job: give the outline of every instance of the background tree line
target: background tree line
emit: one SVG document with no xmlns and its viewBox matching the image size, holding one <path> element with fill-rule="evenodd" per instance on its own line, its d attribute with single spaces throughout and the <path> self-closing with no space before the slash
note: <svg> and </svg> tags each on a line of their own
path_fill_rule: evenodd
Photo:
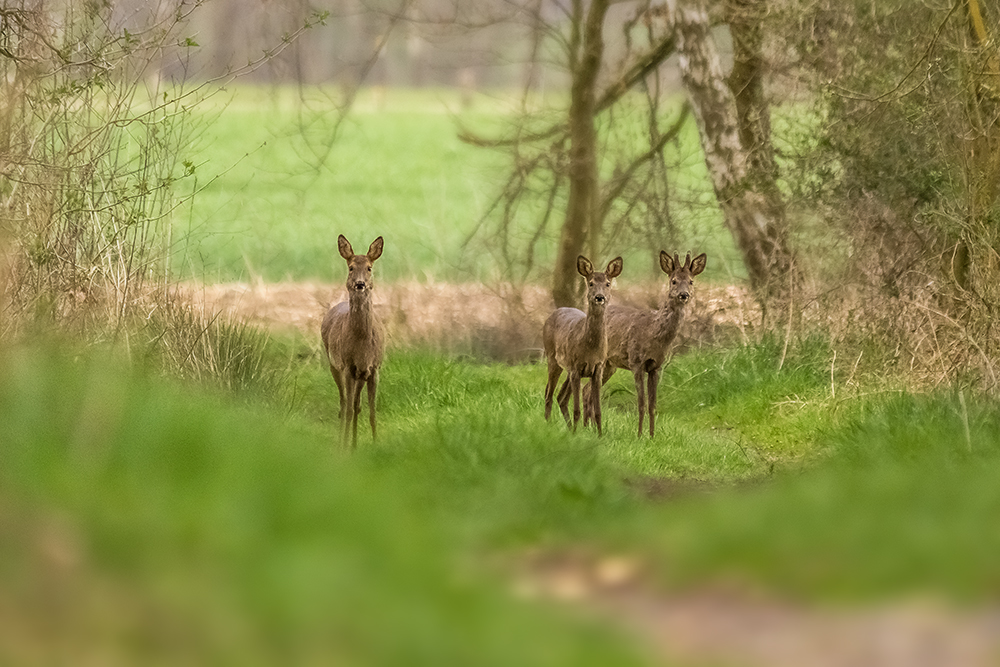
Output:
<svg viewBox="0 0 1000 667">
<path fill-rule="evenodd" d="M 576 303 L 575 257 L 582 251 L 601 258 L 625 237 L 659 247 L 681 241 L 672 205 L 678 196 L 677 169 L 665 152 L 693 118 L 718 206 L 769 328 L 790 333 L 805 321 L 857 343 L 859 348 L 944 378 L 967 372 L 993 387 L 995 380 L 1000 175 L 998 7 L 984 0 L 934 0 L 916 5 L 899 0 L 846 4 L 830 0 L 636 0 L 329 0 L 315 3 L 178 0 L 153 6 L 137 0 L 91 3 L 4 0 L 0 12 L 0 61 L 3 91 L 0 166 L 6 236 L 22 239 L 23 256 L 8 263 L 19 276 L 60 263 L 74 268 L 53 284 L 64 294 L 94 277 L 87 264 L 103 266 L 116 290 L 150 266 L 147 256 L 110 252 L 157 236 L 134 221 L 162 219 L 174 205 L 161 194 L 191 167 L 170 162 L 170 146 L 183 139 L 182 104 L 170 93 L 148 111 L 126 116 L 146 131 L 146 150 L 134 153 L 115 118 L 97 131 L 80 100 L 121 109 L 143 94 L 156 101 L 170 86 L 225 82 L 238 74 L 252 80 L 293 84 L 336 83 L 344 90 L 345 110 L 358 85 L 442 85 L 521 90 L 518 119 L 500 132 L 461 130 L 464 140 L 507 153 L 511 169 L 471 243 L 488 246 L 508 259 L 512 276 L 531 274 L 540 238 L 559 238 L 551 281 L 555 303 Z M 74 144 L 98 151 L 87 159 L 57 152 Z M 78 126 L 80 144 L 54 124 L 57 117 Z M 81 231 L 101 216 L 114 215 L 114 224 L 98 224 L 93 240 Z M 60 213 L 39 224 L 23 226 L 41 211 Z M 101 168 L 114 164 L 114 174 L 94 180 Z M 667 104 L 681 94 L 685 104 Z"/>
</svg>

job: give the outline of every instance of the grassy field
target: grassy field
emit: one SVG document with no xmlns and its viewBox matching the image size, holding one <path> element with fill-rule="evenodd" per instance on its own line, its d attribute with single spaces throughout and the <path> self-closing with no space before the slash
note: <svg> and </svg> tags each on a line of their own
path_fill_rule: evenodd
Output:
<svg viewBox="0 0 1000 667">
<path fill-rule="evenodd" d="M 623 555 L 641 565 L 641 587 L 666 594 L 724 586 L 816 605 L 864 605 L 902 597 L 941 600 L 950 605 L 995 605 L 1000 597 L 1000 486 L 994 482 L 1000 458 L 1000 411 L 993 400 L 949 389 L 916 396 L 890 378 L 838 365 L 828 335 L 779 341 L 765 336 L 724 347 L 707 345 L 672 359 L 660 383 L 656 438 L 635 437 L 635 398 L 631 375 L 619 371 L 605 389 L 605 436 L 543 420 L 544 365 L 483 364 L 415 349 L 389 349 L 380 384 L 378 443 L 362 427 L 359 450 L 350 456 L 335 442 L 336 391 L 315 336 L 264 334 L 241 323 L 168 320 L 154 312 L 115 350 L 64 340 L 0 345 L 0 663 L 184 663 L 388 665 L 649 665 L 650 653 L 615 623 L 545 599 L 522 599 L 515 584 L 537 554 Z M 332 260 L 337 233 L 346 233 L 358 248 L 380 233 L 388 239 L 380 279 L 468 280 L 497 277 L 497 262 L 465 255 L 461 244 L 489 199 L 503 166 L 495 156 L 458 143 L 446 103 L 425 93 L 375 109 L 364 99 L 318 172 L 308 168 L 331 128 L 331 118 L 301 112 L 283 96 L 268 105 L 240 90 L 193 147 L 203 189 L 190 216 L 175 228 L 177 275 L 206 280 L 342 279 L 342 262 Z M 725 239 L 692 209 L 689 243 L 705 245 L 716 280 L 730 280 Z M 493 125 L 503 108 L 484 103 L 465 113 L 472 124 Z"/>
<path fill-rule="evenodd" d="M 0 357 L 0 421 L 5 424 L 0 471 L 0 581 L 0 652 L 5 662 L 39 661 L 39 656 L 106 662 L 158 659 L 357 664 L 642 664 L 645 658 L 612 627 L 542 602 L 524 602 L 509 594 L 525 552 L 627 553 L 645 562 L 650 586 L 671 590 L 736 581 L 773 594 L 814 601 L 868 602 L 893 596 L 930 595 L 959 604 L 997 600 L 1000 491 L 994 480 L 1000 447 L 996 405 L 946 394 L 918 397 L 890 390 L 871 396 L 830 397 L 829 350 L 821 340 L 796 345 L 778 370 L 779 344 L 769 342 L 678 357 L 663 376 L 657 438 L 635 438 L 630 378 L 621 373 L 610 382 L 605 438 L 586 430 L 571 435 L 560 420 L 542 420 L 543 366 L 476 365 L 413 351 L 394 350 L 384 370 L 379 413 L 382 437 L 376 444 L 363 432 L 357 455 L 346 458 L 333 443 L 336 391 L 312 343 L 284 338 L 268 343 L 267 365 L 283 379 L 259 393 L 251 376 L 236 393 L 165 380 L 129 367 L 111 353 L 70 354 L 41 347 L 6 349 Z"/>
<path fill-rule="evenodd" d="M 190 214 L 174 223 L 174 273 L 211 282 L 261 278 L 265 280 L 340 280 L 335 238 L 342 232 L 358 247 L 383 234 L 387 250 L 381 263 L 383 279 L 417 278 L 444 281 L 491 280 L 504 276 L 502 259 L 464 244 L 501 188 L 508 166 L 502 154 L 462 143 L 456 136 L 460 125 L 500 133 L 511 117 L 505 100 L 482 95 L 470 110 L 461 110 L 456 91 L 388 91 L 383 105 L 376 105 L 370 92 L 365 92 L 331 144 L 336 118 L 333 102 L 316 89 L 305 103 L 293 91 L 241 87 L 193 112 L 200 134 L 185 156 L 196 164 L 198 194 Z M 668 148 L 669 159 L 679 165 L 674 213 L 683 236 L 678 252 L 697 249 L 710 253 L 708 279 L 726 281 L 743 274 L 727 232 L 723 228 L 699 152 L 693 120 L 679 143 Z M 624 253 L 629 279 L 656 277 L 655 251 L 633 241 L 607 250 L 608 258 Z M 539 250 L 538 267 L 551 266 L 558 226 L 552 225 Z M 520 233 L 529 236 L 534 220 L 525 212 Z M 549 275 L 540 267 L 533 278 L 545 281 Z"/>
</svg>

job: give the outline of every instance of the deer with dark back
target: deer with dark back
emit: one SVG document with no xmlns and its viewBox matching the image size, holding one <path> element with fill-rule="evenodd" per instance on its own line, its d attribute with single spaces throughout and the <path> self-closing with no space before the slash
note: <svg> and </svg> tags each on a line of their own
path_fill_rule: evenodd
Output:
<svg viewBox="0 0 1000 667">
<path fill-rule="evenodd" d="M 642 436 L 644 416 L 648 407 L 650 438 L 655 435 L 655 414 L 658 384 L 668 349 L 675 338 L 683 318 L 685 307 L 692 297 L 693 279 L 706 268 L 707 256 L 703 252 L 692 260 L 689 252 L 681 265 L 678 255 L 671 256 L 661 249 L 659 260 L 661 270 L 669 276 L 669 288 L 665 301 L 659 310 L 651 311 L 623 306 L 609 306 L 605 315 L 608 343 L 608 351 L 601 378 L 606 383 L 618 368 L 631 370 L 635 381 L 638 409 L 638 435 Z M 592 405 L 592 400 L 584 395 L 586 406 Z"/>
<path fill-rule="evenodd" d="M 605 329 L 605 312 L 609 299 L 613 279 L 622 273 L 623 259 L 618 256 L 608 264 L 604 272 L 595 272 L 591 261 L 581 255 L 577 261 L 577 269 L 587 282 L 587 313 L 575 308 L 564 307 L 556 309 L 545 322 L 543 329 L 543 344 L 548 366 L 548 379 L 545 391 L 545 419 L 549 420 L 556 386 L 563 370 L 567 371 L 567 377 L 558 395 L 559 407 L 567 423 L 574 431 L 580 418 L 580 386 L 583 377 L 591 377 L 591 407 L 586 411 L 592 418 L 600 435 L 602 431 L 600 392 L 607 348 L 607 335 Z M 572 423 L 567 409 L 570 392 L 574 402 Z"/>
<path fill-rule="evenodd" d="M 341 234 L 338 238 L 339 254 L 346 260 L 348 268 L 347 282 L 348 301 L 339 303 L 331 307 L 322 321 L 321 334 L 331 373 L 338 387 L 340 402 L 339 414 L 341 441 L 346 442 L 350 432 L 352 449 L 357 446 L 357 430 L 362 388 L 367 385 L 369 417 L 373 441 L 376 436 L 376 397 L 380 367 L 383 359 L 385 335 L 383 325 L 374 310 L 372 300 L 373 278 L 373 264 L 382 255 L 384 239 L 380 236 L 373 241 L 366 254 L 356 255 L 347 239 Z"/>
</svg>

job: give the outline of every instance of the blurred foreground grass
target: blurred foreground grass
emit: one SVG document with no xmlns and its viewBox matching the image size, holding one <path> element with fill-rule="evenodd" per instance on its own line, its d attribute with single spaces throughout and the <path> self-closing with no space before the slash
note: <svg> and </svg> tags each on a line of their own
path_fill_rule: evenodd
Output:
<svg viewBox="0 0 1000 667">
<path fill-rule="evenodd" d="M 663 376 L 657 439 L 634 438 L 635 409 L 628 374 L 619 372 L 609 385 L 605 438 L 542 420 L 543 366 L 479 365 L 413 351 L 393 351 L 384 370 L 380 399 L 380 442 L 363 436 L 356 456 L 343 456 L 333 446 L 336 391 L 311 342 L 271 341 L 270 363 L 285 367 L 285 391 L 265 401 L 251 391 L 244 398 L 131 370 L 108 353 L 69 354 L 41 346 L 5 349 L 0 361 L 0 662 L 318 662 L 338 664 L 639 664 L 643 658 L 612 629 L 541 603 L 513 599 L 508 568 L 530 549 L 628 553 L 645 564 L 651 586 L 683 588 L 735 581 L 773 594 L 815 600 L 864 601 L 926 593 L 956 602 L 995 603 L 1000 596 L 999 409 L 988 401 L 945 393 L 921 396 L 892 391 L 831 400 L 828 349 L 816 340 L 798 344 L 778 371 L 779 344 L 771 342 L 679 356 Z"/>
<path fill-rule="evenodd" d="M 0 468 L 0 661 L 7 663 L 76 663 L 223 662 L 235 664 L 637 664 L 636 656 L 608 631 L 509 598 L 504 587 L 482 575 L 441 515 L 416 502 L 396 471 L 383 475 L 369 456 L 353 461 L 330 453 L 328 432 L 300 419 L 283 419 L 279 413 L 232 406 L 207 392 L 163 384 L 129 373 L 118 361 L 98 355 L 76 360 L 45 350 L 17 350 L 3 355 L 0 373 L 0 422 L 4 423 Z"/>
</svg>

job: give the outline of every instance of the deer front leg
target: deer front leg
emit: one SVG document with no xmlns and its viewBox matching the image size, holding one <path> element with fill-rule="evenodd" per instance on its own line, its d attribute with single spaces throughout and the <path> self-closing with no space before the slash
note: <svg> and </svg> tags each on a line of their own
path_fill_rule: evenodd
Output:
<svg viewBox="0 0 1000 667">
<path fill-rule="evenodd" d="M 589 384 L 584 390 L 585 422 L 584 420 L 584 425 L 588 425 L 587 417 L 589 416 L 593 420 L 593 412 L 592 405 L 589 398 L 592 394 L 591 385 Z M 600 387 L 607 383 L 609 379 L 617 369 L 611 363 L 604 363 L 602 373 L 602 378 L 600 382 Z"/>
<path fill-rule="evenodd" d="M 575 432 L 581 416 L 580 394 L 581 376 L 579 372 L 574 371 L 570 373 L 571 390 L 573 397 L 573 431 Z"/>
<path fill-rule="evenodd" d="M 599 437 L 602 435 L 602 411 L 600 398 L 602 386 L 603 364 L 600 364 L 596 367 L 594 375 L 589 384 L 591 397 L 591 404 L 590 409 L 592 410 Z"/>
<path fill-rule="evenodd" d="M 367 384 L 368 390 L 369 418 L 373 442 L 376 440 L 376 395 L 379 378 L 377 369 L 372 372 Z"/>
<path fill-rule="evenodd" d="M 341 445 L 347 445 L 350 443 L 350 428 L 352 420 L 352 414 L 354 386 L 354 381 L 349 372 L 342 374 L 343 385 L 341 405 L 341 419 L 339 427 L 341 438 Z"/>
<path fill-rule="evenodd" d="M 352 448 L 356 450 L 357 444 L 357 436 L 358 420 L 360 412 L 361 393 L 364 385 L 364 381 L 357 379 L 354 382 L 352 402 L 353 409 L 351 422 L 352 436 Z"/>
<path fill-rule="evenodd" d="M 644 389 L 645 369 L 641 366 L 633 368 L 633 372 L 636 389 L 638 412 L 638 435 L 641 436 L 643 431 L 643 424 L 646 407 Z"/>
<path fill-rule="evenodd" d="M 656 409 L 658 384 L 662 368 L 658 368 L 649 372 L 648 379 L 648 397 L 649 425 L 650 437 L 653 438 L 655 431 L 655 415 Z"/>
</svg>

